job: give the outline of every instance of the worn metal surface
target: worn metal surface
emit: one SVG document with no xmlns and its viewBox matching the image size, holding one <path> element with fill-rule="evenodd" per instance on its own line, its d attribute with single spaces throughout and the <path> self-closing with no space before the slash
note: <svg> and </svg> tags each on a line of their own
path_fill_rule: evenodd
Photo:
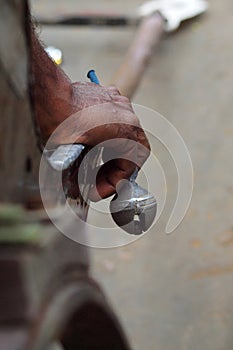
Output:
<svg viewBox="0 0 233 350">
<path fill-rule="evenodd" d="M 1 206 L 0 211 L 0 281 L 1 285 L 0 296 L 0 346 L 6 350 L 45 350 L 49 350 L 52 344 L 60 343 L 59 348 L 70 350 L 78 348 L 92 349 L 96 347 L 106 350 L 110 348 L 126 350 L 130 349 L 122 328 L 100 288 L 88 275 L 87 251 L 85 247 L 81 248 L 77 244 L 57 233 L 51 225 L 34 224 L 37 229 L 33 234 L 22 237 L 21 230 L 17 235 L 17 229 L 24 227 L 25 233 L 28 225 L 28 213 L 15 206 Z M 14 233 L 12 235 L 3 237 L 4 229 Z"/>
<path fill-rule="evenodd" d="M 94 262 L 93 273 L 101 280 L 119 313 L 135 349 L 198 350 L 232 350 L 233 338 L 232 334 L 233 322 L 232 296 L 233 290 L 233 265 L 232 254 L 233 246 L 232 215 L 233 209 L 232 164 L 233 132 L 232 103 L 233 75 L 230 63 L 233 59 L 232 38 L 232 0 L 211 0 L 208 14 L 182 26 L 177 33 L 165 38 L 158 48 L 135 99 L 136 102 L 155 109 L 167 117 L 178 129 L 183 136 L 190 151 L 194 166 L 195 180 L 193 197 L 190 209 L 185 219 L 173 235 L 167 236 L 163 233 L 167 217 L 175 198 L 176 184 L 176 173 L 170 158 L 158 143 L 154 143 L 153 148 L 165 169 L 169 187 L 169 206 L 155 229 L 142 239 L 129 246 L 112 250 L 93 250 Z M 53 44 L 63 49 L 65 59 L 64 67 L 73 80 L 85 79 L 85 72 L 93 65 L 105 84 L 110 81 L 113 71 L 118 67 L 129 44 L 135 33 L 132 29 L 105 30 L 51 28 L 43 31 L 42 36 L 46 43 Z M 80 6 L 85 8 L 100 7 L 129 11 L 140 1 L 118 1 L 82 2 Z M 53 7 L 52 2 L 35 1 L 42 10 Z M 66 3 L 70 9 L 79 5 L 76 1 L 71 0 Z M 57 7 L 61 12 L 67 5 L 59 0 Z M 100 217 L 94 216 L 95 223 L 101 227 Z"/>
<path fill-rule="evenodd" d="M 129 350 L 129 346 L 122 329 L 115 316 L 108 304 L 105 297 L 97 285 L 89 279 L 82 279 L 77 277 L 71 281 L 67 279 L 65 285 L 58 289 L 54 295 L 52 294 L 45 304 L 38 319 L 38 322 L 26 347 L 29 350 L 39 350 L 50 349 L 49 345 L 56 341 L 63 345 L 63 350 L 87 349 L 85 350 L 100 349 L 106 350 L 111 349 L 116 349 Z"/>
<path fill-rule="evenodd" d="M 142 21 L 137 32 L 133 41 L 130 45 L 130 47 L 122 63 L 115 73 L 111 83 L 116 86 L 122 94 L 130 98 L 134 95 L 134 93 L 139 86 L 140 81 L 142 80 L 143 74 L 148 66 L 150 60 L 155 48 L 155 45 L 158 44 L 164 30 L 164 21 L 162 17 L 158 14 L 154 14 L 153 16 L 149 16 Z"/>
<path fill-rule="evenodd" d="M 29 79 L 28 53 L 27 44 L 28 39 L 25 34 L 26 26 L 25 10 L 26 6 L 26 1 L 5 1 L 1 0 L 0 34 L 1 38 L 0 51 L 0 96 L 1 116 L 0 141 L 1 145 L 0 160 L 0 201 L 17 202 L 27 202 L 38 195 L 38 188 L 37 184 L 39 159 L 40 155 L 37 146 L 30 107 L 28 83 Z"/>
<path fill-rule="evenodd" d="M 55 228 L 47 222 L 41 223 L 36 215 L 30 217 L 28 212 L 23 210 L 22 207 L 9 206 L 0 206 L 0 280 L 1 284 L 0 299 L 0 323 L 15 322 L 31 322 L 36 316 L 41 304 L 46 296 L 53 293 L 69 275 L 75 274 L 76 277 L 86 275 L 88 270 L 88 260 L 86 248 L 79 246 L 70 240 L 59 234 Z M 80 226 L 80 235 L 82 229 Z"/>
</svg>

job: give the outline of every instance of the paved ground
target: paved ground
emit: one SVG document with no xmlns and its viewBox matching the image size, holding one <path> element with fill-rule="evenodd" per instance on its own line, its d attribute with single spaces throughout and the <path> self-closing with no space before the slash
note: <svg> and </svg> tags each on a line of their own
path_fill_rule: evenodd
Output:
<svg viewBox="0 0 233 350">
<path fill-rule="evenodd" d="M 157 110 L 168 118 L 178 129 L 183 136 L 190 151 L 194 166 L 195 178 L 193 198 L 189 211 L 179 228 L 169 237 L 163 233 L 176 188 L 176 174 L 170 158 L 162 147 L 157 145 L 156 153 L 165 170 L 168 181 L 169 197 L 168 207 L 155 228 L 139 241 L 126 247 L 112 250 L 92 250 L 93 264 L 93 273 L 103 286 L 121 318 L 134 349 L 193 350 L 231 350 L 233 346 L 233 308 L 232 304 L 233 282 L 233 183 L 232 179 L 233 167 L 232 156 L 233 142 L 232 93 L 233 87 L 232 4 L 231 0 L 211 0 L 209 14 L 184 25 L 177 33 L 164 38 L 154 56 L 134 101 Z M 64 55 L 64 68 L 73 80 L 85 79 L 85 72 L 94 65 L 104 83 L 109 82 L 112 74 L 117 67 L 133 36 L 133 29 L 81 28 L 59 28 L 43 28 L 42 37 L 45 42 L 62 48 Z M 124 1 L 90 1 L 80 2 L 80 7 L 84 10 L 91 8 L 123 12 L 129 13 L 139 1 L 122 2 Z M 56 9 L 52 2 L 34 0 L 37 12 L 67 11 L 77 5 L 77 1 L 56 2 Z"/>
</svg>

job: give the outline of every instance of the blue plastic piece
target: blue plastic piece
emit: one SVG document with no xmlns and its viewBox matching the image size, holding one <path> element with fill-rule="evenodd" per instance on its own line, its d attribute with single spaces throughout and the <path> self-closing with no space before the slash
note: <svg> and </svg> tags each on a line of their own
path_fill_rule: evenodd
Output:
<svg viewBox="0 0 233 350">
<path fill-rule="evenodd" d="M 92 82 L 98 85 L 100 85 L 100 82 L 94 70 L 89 70 L 89 73 L 88 71 L 87 76 L 90 80 Z"/>
</svg>

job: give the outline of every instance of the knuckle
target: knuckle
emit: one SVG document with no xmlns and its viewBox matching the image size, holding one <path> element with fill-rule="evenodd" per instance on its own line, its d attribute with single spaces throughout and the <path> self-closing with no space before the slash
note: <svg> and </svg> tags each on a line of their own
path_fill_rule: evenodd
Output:
<svg viewBox="0 0 233 350">
<path fill-rule="evenodd" d="M 119 101 L 127 104 L 130 104 L 130 100 L 125 96 L 120 95 L 118 96 L 117 96 Z"/>
<path fill-rule="evenodd" d="M 140 123 L 139 119 L 136 114 L 132 113 L 132 117 L 131 115 L 132 121 L 132 125 L 138 127 L 140 127 Z"/>
<path fill-rule="evenodd" d="M 111 94 L 120 95 L 120 91 L 118 90 L 116 86 L 112 85 L 108 87 L 107 88 L 107 89 Z"/>
</svg>

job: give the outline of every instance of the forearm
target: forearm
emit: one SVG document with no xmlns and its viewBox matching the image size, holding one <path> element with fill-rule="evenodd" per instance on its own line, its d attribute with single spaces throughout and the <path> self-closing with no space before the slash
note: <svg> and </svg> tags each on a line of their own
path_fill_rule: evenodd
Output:
<svg viewBox="0 0 233 350">
<path fill-rule="evenodd" d="M 70 80 L 59 66 L 56 65 L 50 58 L 45 51 L 36 34 L 33 28 L 31 28 L 31 61 L 32 83 L 36 121 L 40 128 L 43 141 L 46 141 L 53 130 L 66 118 L 71 115 L 73 110 L 72 101 L 72 85 Z"/>
</svg>

